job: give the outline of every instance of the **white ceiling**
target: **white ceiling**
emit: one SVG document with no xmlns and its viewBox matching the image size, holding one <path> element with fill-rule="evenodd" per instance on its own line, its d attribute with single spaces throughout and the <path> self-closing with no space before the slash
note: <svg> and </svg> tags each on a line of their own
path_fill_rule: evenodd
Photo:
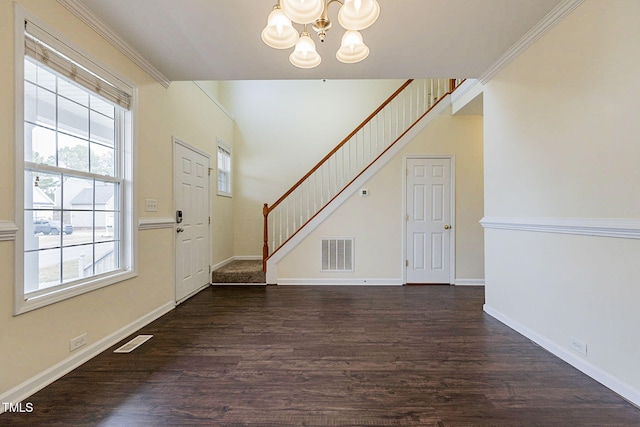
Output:
<svg viewBox="0 0 640 427">
<path fill-rule="evenodd" d="M 260 34 L 275 0 L 75 0 L 92 12 L 170 80 L 224 80 L 390 78 L 477 78 L 493 65 L 506 51 L 559 4 L 562 0 L 379 0 L 381 12 L 378 22 L 361 32 L 371 52 L 366 60 L 357 64 L 342 64 L 334 58 L 343 32 L 337 22 L 337 5 L 331 4 L 329 17 L 335 22 L 328 34 L 326 42 L 321 44 L 312 34 L 323 60 L 317 68 L 310 70 L 297 69 L 287 61 L 291 50 L 274 50 L 261 41 Z"/>
</svg>

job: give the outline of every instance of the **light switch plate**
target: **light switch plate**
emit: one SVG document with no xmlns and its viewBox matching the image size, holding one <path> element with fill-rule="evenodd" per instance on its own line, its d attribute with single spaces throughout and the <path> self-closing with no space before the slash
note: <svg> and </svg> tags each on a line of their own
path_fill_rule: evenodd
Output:
<svg viewBox="0 0 640 427">
<path fill-rule="evenodd" d="M 157 212 L 158 208 L 158 203 L 156 199 L 145 199 L 145 211 L 148 212 Z"/>
</svg>

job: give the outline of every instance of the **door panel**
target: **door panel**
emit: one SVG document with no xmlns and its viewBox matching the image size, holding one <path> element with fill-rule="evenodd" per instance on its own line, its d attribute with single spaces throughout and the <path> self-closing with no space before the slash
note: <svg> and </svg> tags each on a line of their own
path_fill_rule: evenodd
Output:
<svg viewBox="0 0 640 427">
<path fill-rule="evenodd" d="M 176 302 L 180 302 L 209 283 L 209 226 L 208 222 L 209 214 L 209 178 L 208 174 L 209 158 L 175 141 L 175 165 L 174 176 L 176 193 L 175 198 L 175 209 L 182 211 L 182 222 L 176 225 Z"/>
<path fill-rule="evenodd" d="M 450 265 L 451 229 L 446 229 L 451 223 L 451 158 L 412 158 L 407 160 L 406 204 L 405 210 L 407 214 L 406 223 L 407 260 L 406 273 L 407 283 L 450 283 Z"/>
</svg>

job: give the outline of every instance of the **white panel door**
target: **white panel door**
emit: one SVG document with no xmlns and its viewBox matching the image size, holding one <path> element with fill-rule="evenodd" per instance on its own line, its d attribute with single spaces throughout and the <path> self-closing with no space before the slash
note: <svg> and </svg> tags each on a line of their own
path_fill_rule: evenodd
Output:
<svg viewBox="0 0 640 427">
<path fill-rule="evenodd" d="M 407 158 L 406 201 L 406 277 L 407 283 L 450 283 L 451 241 L 451 158 Z"/>
<path fill-rule="evenodd" d="M 176 263 L 176 302 L 180 302 L 205 286 L 210 282 L 209 271 L 210 246 L 209 241 L 209 158 L 176 141 L 174 145 L 174 180 L 176 223 L 175 233 L 176 237 L 175 245 Z M 178 211 L 182 212 L 182 221 L 178 223 Z"/>
</svg>

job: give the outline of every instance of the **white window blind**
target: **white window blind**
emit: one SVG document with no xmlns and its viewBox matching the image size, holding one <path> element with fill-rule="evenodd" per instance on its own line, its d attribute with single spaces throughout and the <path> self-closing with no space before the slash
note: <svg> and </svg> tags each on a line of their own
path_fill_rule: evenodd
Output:
<svg viewBox="0 0 640 427">
<path fill-rule="evenodd" d="M 114 103 L 128 110 L 131 108 L 131 94 L 124 89 L 119 87 L 95 74 L 79 64 L 64 53 L 51 47 L 51 46 L 60 44 L 55 37 L 28 20 L 25 20 L 25 55 L 29 56 L 76 83 Z"/>
</svg>

